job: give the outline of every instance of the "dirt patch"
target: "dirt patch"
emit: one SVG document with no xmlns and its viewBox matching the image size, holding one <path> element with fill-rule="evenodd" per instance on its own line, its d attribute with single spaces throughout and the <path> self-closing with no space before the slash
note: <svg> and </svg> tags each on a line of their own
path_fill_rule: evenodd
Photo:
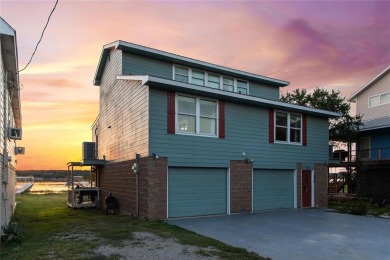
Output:
<svg viewBox="0 0 390 260">
<path fill-rule="evenodd" d="M 119 248 L 111 245 L 102 245 L 94 251 L 95 254 L 110 257 L 116 257 L 120 259 L 180 259 L 184 260 L 199 259 L 218 259 L 218 257 L 214 256 L 213 251 L 216 251 L 212 248 L 201 248 L 194 246 L 180 244 L 174 238 L 165 238 L 146 232 L 133 232 L 133 239 L 128 241 L 123 241 L 123 244 Z"/>
<path fill-rule="evenodd" d="M 77 240 L 88 241 L 92 241 L 99 240 L 98 236 L 97 238 L 93 233 L 86 231 L 88 232 L 83 232 L 82 234 L 76 233 L 69 233 L 61 235 L 54 236 L 52 237 L 53 239 L 66 240 Z"/>
</svg>

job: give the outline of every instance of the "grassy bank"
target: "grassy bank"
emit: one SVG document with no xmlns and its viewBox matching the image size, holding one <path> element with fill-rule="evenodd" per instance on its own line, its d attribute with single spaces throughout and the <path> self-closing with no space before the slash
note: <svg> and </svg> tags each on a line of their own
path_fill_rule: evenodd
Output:
<svg viewBox="0 0 390 260">
<path fill-rule="evenodd" d="M 226 259 L 264 259 L 253 253 L 250 253 L 243 249 L 232 247 L 215 240 L 197 234 L 161 221 L 143 221 L 130 216 L 118 215 L 106 215 L 103 211 L 92 209 L 83 209 L 73 210 L 67 208 L 66 199 L 66 193 L 41 195 L 35 194 L 24 194 L 17 197 L 18 203 L 13 220 L 22 226 L 22 236 L 20 241 L 1 248 L 0 259 L 7 259 L 120 259 L 118 256 L 107 257 L 96 254 L 94 249 L 106 244 L 118 246 L 126 244 L 133 239 L 132 232 L 149 232 L 162 237 L 172 237 L 182 244 L 194 245 L 199 247 L 199 256 L 205 256 L 203 248 L 212 247 L 216 249 L 212 251 L 211 256 L 216 256 Z"/>
<path fill-rule="evenodd" d="M 364 215 L 381 216 L 386 215 L 384 216 L 389 216 L 390 214 L 390 208 L 388 207 L 379 207 L 375 205 L 374 205 L 368 201 L 358 200 L 350 200 L 342 201 L 331 200 L 329 203 L 328 207 L 336 210 L 340 212 L 341 213 L 348 213 L 358 215 Z"/>
</svg>

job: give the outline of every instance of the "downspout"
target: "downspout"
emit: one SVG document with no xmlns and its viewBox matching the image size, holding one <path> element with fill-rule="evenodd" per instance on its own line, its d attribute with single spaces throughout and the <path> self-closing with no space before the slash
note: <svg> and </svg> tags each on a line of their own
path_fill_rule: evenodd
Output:
<svg viewBox="0 0 390 260">
<path fill-rule="evenodd" d="M 95 158 L 97 159 L 99 158 L 98 155 L 99 157 L 98 152 L 98 143 L 99 145 L 98 140 L 98 128 L 99 130 L 98 126 L 97 129 L 96 127 L 94 131 L 95 137 Z"/>
</svg>

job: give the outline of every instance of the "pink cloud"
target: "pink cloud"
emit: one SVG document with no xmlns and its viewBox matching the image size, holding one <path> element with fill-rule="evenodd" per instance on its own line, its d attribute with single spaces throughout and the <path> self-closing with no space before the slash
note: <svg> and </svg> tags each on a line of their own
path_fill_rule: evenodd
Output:
<svg viewBox="0 0 390 260">
<path fill-rule="evenodd" d="M 90 126 L 98 112 L 99 89 L 92 83 L 103 45 L 119 39 L 189 57 L 284 80 L 291 81 L 291 86 L 285 89 L 323 87 L 340 89 L 344 95 L 348 95 L 359 88 L 390 64 L 390 2 L 384 1 L 261 1 L 257 2 L 225 1 L 206 2 L 202 1 L 165 2 L 133 1 L 60 1 L 30 67 L 19 75 L 24 88 L 21 93 L 22 101 L 23 123 L 26 128 L 31 127 L 25 139 L 35 153 L 31 159 L 47 158 L 56 163 L 40 166 L 47 168 L 62 168 L 61 161 L 77 157 L 81 152 L 77 144 L 90 139 Z M 18 40 L 19 64 L 21 68 L 27 63 L 55 1 L 3 1 L 1 5 L 3 18 L 16 29 Z M 78 131 L 61 130 L 61 144 L 58 140 L 58 134 L 48 136 L 47 152 L 40 149 L 34 141 L 41 138 L 43 130 L 38 127 L 60 129 L 67 126 Z M 51 157 L 59 146 L 66 147 L 67 154 L 72 153 L 72 157 Z M 25 169 L 33 165 L 26 157 Z"/>
</svg>

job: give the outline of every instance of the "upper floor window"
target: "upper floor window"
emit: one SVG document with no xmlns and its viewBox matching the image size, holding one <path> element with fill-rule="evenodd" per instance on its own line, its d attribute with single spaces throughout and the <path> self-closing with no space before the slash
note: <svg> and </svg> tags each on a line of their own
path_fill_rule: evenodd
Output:
<svg viewBox="0 0 390 260">
<path fill-rule="evenodd" d="M 220 87 L 220 76 L 218 75 L 209 73 L 208 75 L 208 79 L 207 86 L 213 88 L 219 89 Z"/>
<path fill-rule="evenodd" d="M 301 144 L 302 130 L 302 116 L 298 114 L 288 113 L 286 112 L 276 111 L 275 116 L 275 142 L 283 142 Z"/>
<path fill-rule="evenodd" d="M 189 83 L 197 85 L 202 86 L 229 91 L 249 95 L 249 83 L 246 81 L 234 78 L 207 72 L 175 65 L 173 67 L 173 79 L 177 81 Z"/>
<path fill-rule="evenodd" d="M 233 78 L 223 77 L 223 85 L 222 89 L 225 90 L 233 92 L 234 90 L 234 80 Z"/>
<path fill-rule="evenodd" d="M 175 69 L 175 80 L 183 82 L 188 82 L 189 76 L 188 69 L 183 67 L 180 67 L 176 66 Z"/>
<path fill-rule="evenodd" d="M 196 70 L 192 70 L 192 81 L 191 79 L 192 84 L 194 84 L 204 86 L 205 84 L 205 76 L 204 72 Z"/>
<path fill-rule="evenodd" d="M 248 92 L 248 83 L 245 81 L 237 80 L 237 92 L 241 94 L 247 94 Z"/>
<path fill-rule="evenodd" d="M 218 106 L 217 101 L 190 96 L 182 95 L 178 94 L 176 97 L 177 107 L 177 112 L 176 123 L 177 129 L 175 130 L 179 133 L 200 135 L 211 136 L 217 136 L 218 112 Z"/>
<path fill-rule="evenodd" d="M 380 105 L 389 104 L 390 102 L 390 92 L 386 93 L 385 93 L 369 97 L 368 102 L 369 107 L 379 106 Z"/>
</svg>

